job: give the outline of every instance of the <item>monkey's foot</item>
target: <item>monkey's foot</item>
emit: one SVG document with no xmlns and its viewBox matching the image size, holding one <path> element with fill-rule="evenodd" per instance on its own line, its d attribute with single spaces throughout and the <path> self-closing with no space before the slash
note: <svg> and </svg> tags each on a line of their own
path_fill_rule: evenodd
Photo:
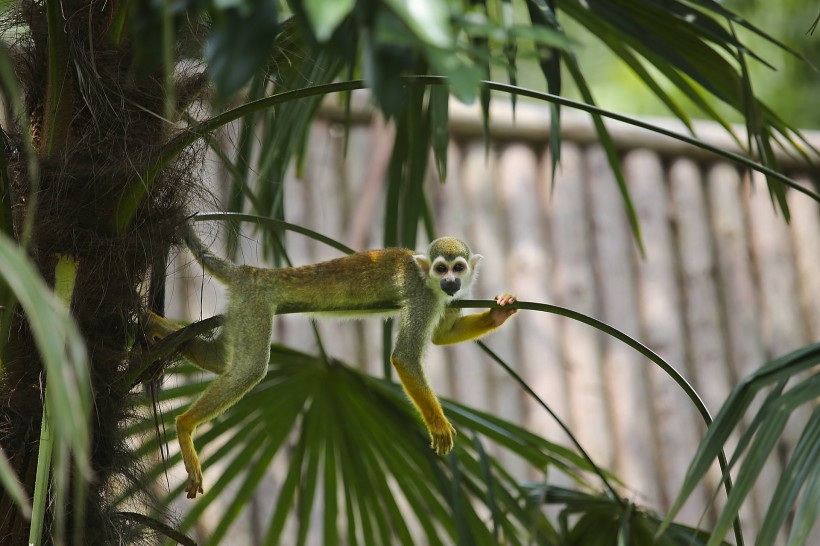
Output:
<svg viewBox="0 0 820 546">
<path fill-rule="evenodd" d="M 197 463 L 192 471 L 186 467 L 188 474 L 188 478 L 187 485 L 185 489 L 187 496 L 187 498 L 192 499 L 196 497 L 198 493 L 204 493 L 203 486 L 203 477 L 200 465 Z"/>
<path fill-rule="evenodd" d="M 188 426 L 185 422 L 186 414 L 177 417 L 177 428 L 179 444 L 184 466 L 188 476 L 187 484 L 185 490 L 188 498 L 192 499 L 196 497 L 197 493 L 203 493 L 203 478 L 201 464 L 195 450 L 192 439 L 193 427 Z"/>
<path fill-rule="evenodd" d="M 453 426 L 447 421 L 445 419 L 442 425 L 430 429 L 431 441 L 431 447 L 438 455 L 442 456 L 447 454 L 452 450 L 454 439 L 457 433 Z"/>
<path fill-rule="evenodd" d="M 152 312 L 149 312 L 143 319 L 145 335 L 151 343 L 155 343 L 166 337 L 170 334 L 180 329 L 180 326 L 163 317 Z"/>
</svg>

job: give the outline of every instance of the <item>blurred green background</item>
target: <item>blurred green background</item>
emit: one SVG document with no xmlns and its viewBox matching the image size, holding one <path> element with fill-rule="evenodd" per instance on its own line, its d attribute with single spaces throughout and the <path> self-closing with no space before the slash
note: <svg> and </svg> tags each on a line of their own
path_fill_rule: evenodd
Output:
<svg viewBox="0 0 820 546">
<path fill-rule="evenodd" d="M 820 10 L 820 3 L 803 0 L 731 0 L 721 3 L 804 57 L 807 63 L 740 26 L 734 26 L 739 38 L 775 69 L 747 57 L 755 93 L 787 122 L 802 128 L 820 128 L 820 70 L 820 30 L 810 33 Z M 671 115 L 669 111 L 635 74 L 595 37 L 564 17 L 561 21 L 570 37 L 577 42 L 575 52 L 596 100 L 601 107 L 626 114 L 661 116 Z M 647 69 L 670 95 L 684 106 L 693 118 L 705 118 L 692 103 L 652 67 L 644 63 Z M 535 61 L 525 63 L 522 59 L 519 70 L 519 85 L 537 89 L 544 89 L 543 77 Z M 742 122 L 741 116 L 712 97 L 704 95 L 705 99 L 731 122 Z M 570 78 L 564 78 L 565 94 L 570 98 L 581 99 Z M 527 14 L 520 10 L 515 16 L 522 24 L 528 20 Z M 493 73 L 495 78 L 505 79 L 502 70 Z"/>
</svg>

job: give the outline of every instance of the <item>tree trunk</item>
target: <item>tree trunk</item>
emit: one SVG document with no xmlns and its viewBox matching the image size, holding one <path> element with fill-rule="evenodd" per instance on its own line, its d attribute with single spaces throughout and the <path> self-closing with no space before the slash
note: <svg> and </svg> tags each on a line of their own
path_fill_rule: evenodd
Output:
<svg viewBox="0 0 820 546">
<path fill-rule="evenodd" d="M 132 388 L 121 380 L 128 364 L 129 345 L 139 339 L 138 320 L 154 298 L 148 286 L 154 264 L 154 287 L 163 286 L 165 258 L 174 239 L 175 227 L 183 220 L 185 199 L 197 154 L 190 152 L 159 174 L 128 226 L 119 232 L 115 227 L 122 196 L 140 182 L 161 151 L 172 129 L 163 121 L 165 85 L 161 73 L 143 73 L 135 68 L 126 31 L 115 44 L 112 30 L 121 2 L 61 1 L 23 2 L 19 17 L 33 32 L 13 50 L 16 72 L 22 85 L 39 165 L 39 190 L 35 201 L 19 132 L 25 128 L 3 128 L 13 145 L 7 146 L 17 238 L 22 237 L 24 214 L 34 205 L 33 231 L 28 250 L 44 278 L 52 284 L 56 254 L 74 255 L 80 262 L 72 308 L 89 352 L 94 400 L 91 419 L 93 483 L 85 485 L 87 493 L 84 539 L 87 544 L 131 543 L 138 538 L 122 518 L 112 518 L 112 485 L 139 478 L 120 432 L 130 406 L 125 402 Z M 5 348 L 0 383 L 0 442 L 29 494 L 33 493 L 44 386 L 43 369 L 24 317 L 18 310 L 12 323 L 12 338 Z M 28 524 L 5 496 L 0 502 L 0 543 L 28 545 Z M 49 44 L 56 46 L 49 55 Z"/>
</svg>

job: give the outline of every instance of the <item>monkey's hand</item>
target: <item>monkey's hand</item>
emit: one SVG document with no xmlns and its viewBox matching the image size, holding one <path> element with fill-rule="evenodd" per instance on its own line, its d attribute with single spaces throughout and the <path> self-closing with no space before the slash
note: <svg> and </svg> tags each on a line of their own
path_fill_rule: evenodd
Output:
<svg viewBox="0 0 820 546">
<path fill-rule="evenodd" d="M 431 438 L 431 447 L 437 454 L 441 456 L 445 455 L 451 451 L 454 443 L 454 438 L 457 433 L 453 426 L 444 418 L 443 423 L 432 425 L 429 427 Z"/>
<path fill-rule="evenodd" d="M 509 304 L 514 304 L 517 300 L 516 296 L 505 293 L 495 297 L 495 301 L 502 308 L 495 308 L 490 310 L 490 317 L 495 327 L 501 326 L 506 320 L 517 312 L 517 309 L 504 309 L 503 307 Z"/>
</svg>

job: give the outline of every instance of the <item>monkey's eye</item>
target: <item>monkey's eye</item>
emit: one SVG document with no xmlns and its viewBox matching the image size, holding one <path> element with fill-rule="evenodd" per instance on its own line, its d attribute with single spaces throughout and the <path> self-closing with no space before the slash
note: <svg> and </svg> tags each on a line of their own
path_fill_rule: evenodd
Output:
<svg viewBox="0 0 820 546">
<path fill-rule="evenodd" d="M 446 273 L 447 271 L 447 266 L 443 264 L 438 264 L 435 269 L 439 273 Z"/>
<path fill-rule="evenodd" d="M 459 264 L 454 265 L 453 270 L 455 272 L 460 272 L 464 271 L 465 267 L 464 264 L 459 263 Z"/>
</svg>

